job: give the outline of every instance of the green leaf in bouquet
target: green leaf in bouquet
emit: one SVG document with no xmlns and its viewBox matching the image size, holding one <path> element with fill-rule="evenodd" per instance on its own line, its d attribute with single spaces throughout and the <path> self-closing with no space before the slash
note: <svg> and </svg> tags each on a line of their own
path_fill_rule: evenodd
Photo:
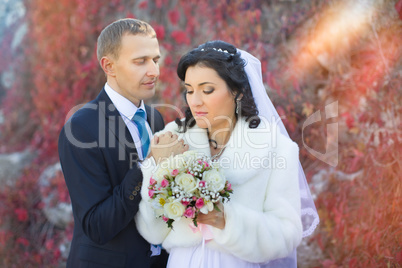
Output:
<svg viewBox="0 0 402 268">
<path fill-rule="evenodd" d="M 217 205 L 218 204 L 214 203 L 214 209 L 218 211 L 218 212 L 222 212 L 221 211 Z"/>
<path fill-rule="evenodd" d="M 197 217 L 197 216 L 195 216 L 192 221 L 193 221 L 193 222 L 196 228 L 197 226 L 198 228 Z"/>
<path fill-rule="evenodd" d="M 172 225 L 174 221 L 173 219 L 170 219 L 167 221 L 168 227 L 169 228 L 173 229 L 173 226 Z"/>
</svg>

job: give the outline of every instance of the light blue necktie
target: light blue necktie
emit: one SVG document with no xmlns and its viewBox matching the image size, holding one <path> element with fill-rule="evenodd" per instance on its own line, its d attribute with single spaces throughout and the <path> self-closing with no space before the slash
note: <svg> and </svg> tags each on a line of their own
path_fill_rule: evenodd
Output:
<svg viewBox="0 0 402 268">
<path fill-rule="evenodd" d="M 135 114 L 132 119 L 136 125 L 139 133 L 139 137 L 141 142 L 141 146 L 143 158 L 147 156 L 149 148 L 150 142 L 150 141 L 147 129 L 145 123 L 146 125 L 146 118 L 145 111 L 141 109 L 137 109 L 137 111 Z"/>
</svg>

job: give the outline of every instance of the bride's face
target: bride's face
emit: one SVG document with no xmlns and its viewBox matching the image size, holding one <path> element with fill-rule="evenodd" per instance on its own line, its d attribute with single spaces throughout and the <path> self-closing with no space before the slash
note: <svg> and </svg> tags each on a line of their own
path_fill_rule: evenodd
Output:
<svg viewBox="0 0 402 268">
<path fill-rule="evenodd" d="M 214 69 L 197 65 L 188 68 L 185 77 L 186 97 L 187 101 L 197 125 L 201 128 L 207 128 L 212 132 L 225 128 L 231 128 L 235 122 L 235 95 L 233 95 L 225 81 L 222 79 Z"/>
</svg>

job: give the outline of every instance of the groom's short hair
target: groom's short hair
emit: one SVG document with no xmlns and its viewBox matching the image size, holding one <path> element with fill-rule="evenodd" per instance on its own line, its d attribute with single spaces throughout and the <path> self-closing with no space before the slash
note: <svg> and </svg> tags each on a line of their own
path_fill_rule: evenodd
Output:
<svg viewBox="0 0 402 268">
<path fill-rule="evenodd" d="M 121 41 L 122 37 L 126 34 L 151 36 L 156 38 L 156 33 L 152 26 L 145 22 L 137 19 L 125 18 L 127 19 L 121 19 L 114 22 L 105 27 L 100 34 L 97 41 L 97 57 L 99 62 L 105 55 L 110 55 L 117 59 L 119 55 L 119 51 L 121 47 Z"/>
</svg>

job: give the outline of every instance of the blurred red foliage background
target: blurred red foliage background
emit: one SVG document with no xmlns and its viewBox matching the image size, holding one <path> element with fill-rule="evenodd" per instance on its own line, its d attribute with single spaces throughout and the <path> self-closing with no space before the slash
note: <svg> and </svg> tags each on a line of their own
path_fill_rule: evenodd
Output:
<svg viewBox="0 0 402 268">
<path fill-rule="evenodd" d="M 46 168 L 58 162 L 57 141 L 59 133 L 68 116 L 80 105 L 95 97 L 106 81 L 96 58 L 96 37 L 106 25 L 119 18 L 134 17 L 148 21 L 157 31 L 162 54 L 160 66 L 161 74 L 156 96 L 147 103 L 162 104 L 166 103 L 180 108 L 184 106 L 179 80 L 176 75 L 176 66 L 181 55 L 207 40 L 218 39 L 224 40 L 252 53 L 261 60 L 264 78 L 269 94 L 280 114 L 286 117 L 284 121 L 291 136 L 300 145 L 302 162 L 316 200 L 321 222 L 314 235 L 308 238 L 307 244 L 321 253 L 299 257 L 299 267 L 402 267 L 402 188 L 401 184 L 402 154 L 401 118 L 402 114 L 402 42 L 401 1 L 365 1 L 316 0 L 300 2 L 288 1 L 225 1 L 166 0 L 146 1 L 24 0 L 26 15 L 8 26 L 1 39 L 1 58 L 0 73 L 13 70 L 14 78 L 0 104 L 5 120 L 0 126 L 0 152 L 4 154 L 28 149 L 36 152 L 36 158 L 16 181 L 15 185 L 5 185 L 0 191 L 0 266 L 5 267 L 63 267 L 72 235 L 73 222 L 63 229 L 48 221 L 43 211 L 42 196 L 53 190 L 59 202 L 70 202 L 61 172 L 57 173 L 48 189 L 42 190 L 38 184 L 39 177 Z M 327 123 L 338 123 L 339 138 L 336 164 L 330 165 L 313 156 L 305 147 L 326 153 Z M 316 110 L 324 114 L 325 106 L 334 102 L 338 104 L 337 117 L 328 122 L 323 120 L 308 127 L 302 125 Z M 22 25 L 28 28 L 19 46 L 12 46 L 16 31 Z M 172 108 L 160 106 L 167 123 L 179 115 Z M 317 179 L 324 187 L 317 189 Z"/>
</svg>

